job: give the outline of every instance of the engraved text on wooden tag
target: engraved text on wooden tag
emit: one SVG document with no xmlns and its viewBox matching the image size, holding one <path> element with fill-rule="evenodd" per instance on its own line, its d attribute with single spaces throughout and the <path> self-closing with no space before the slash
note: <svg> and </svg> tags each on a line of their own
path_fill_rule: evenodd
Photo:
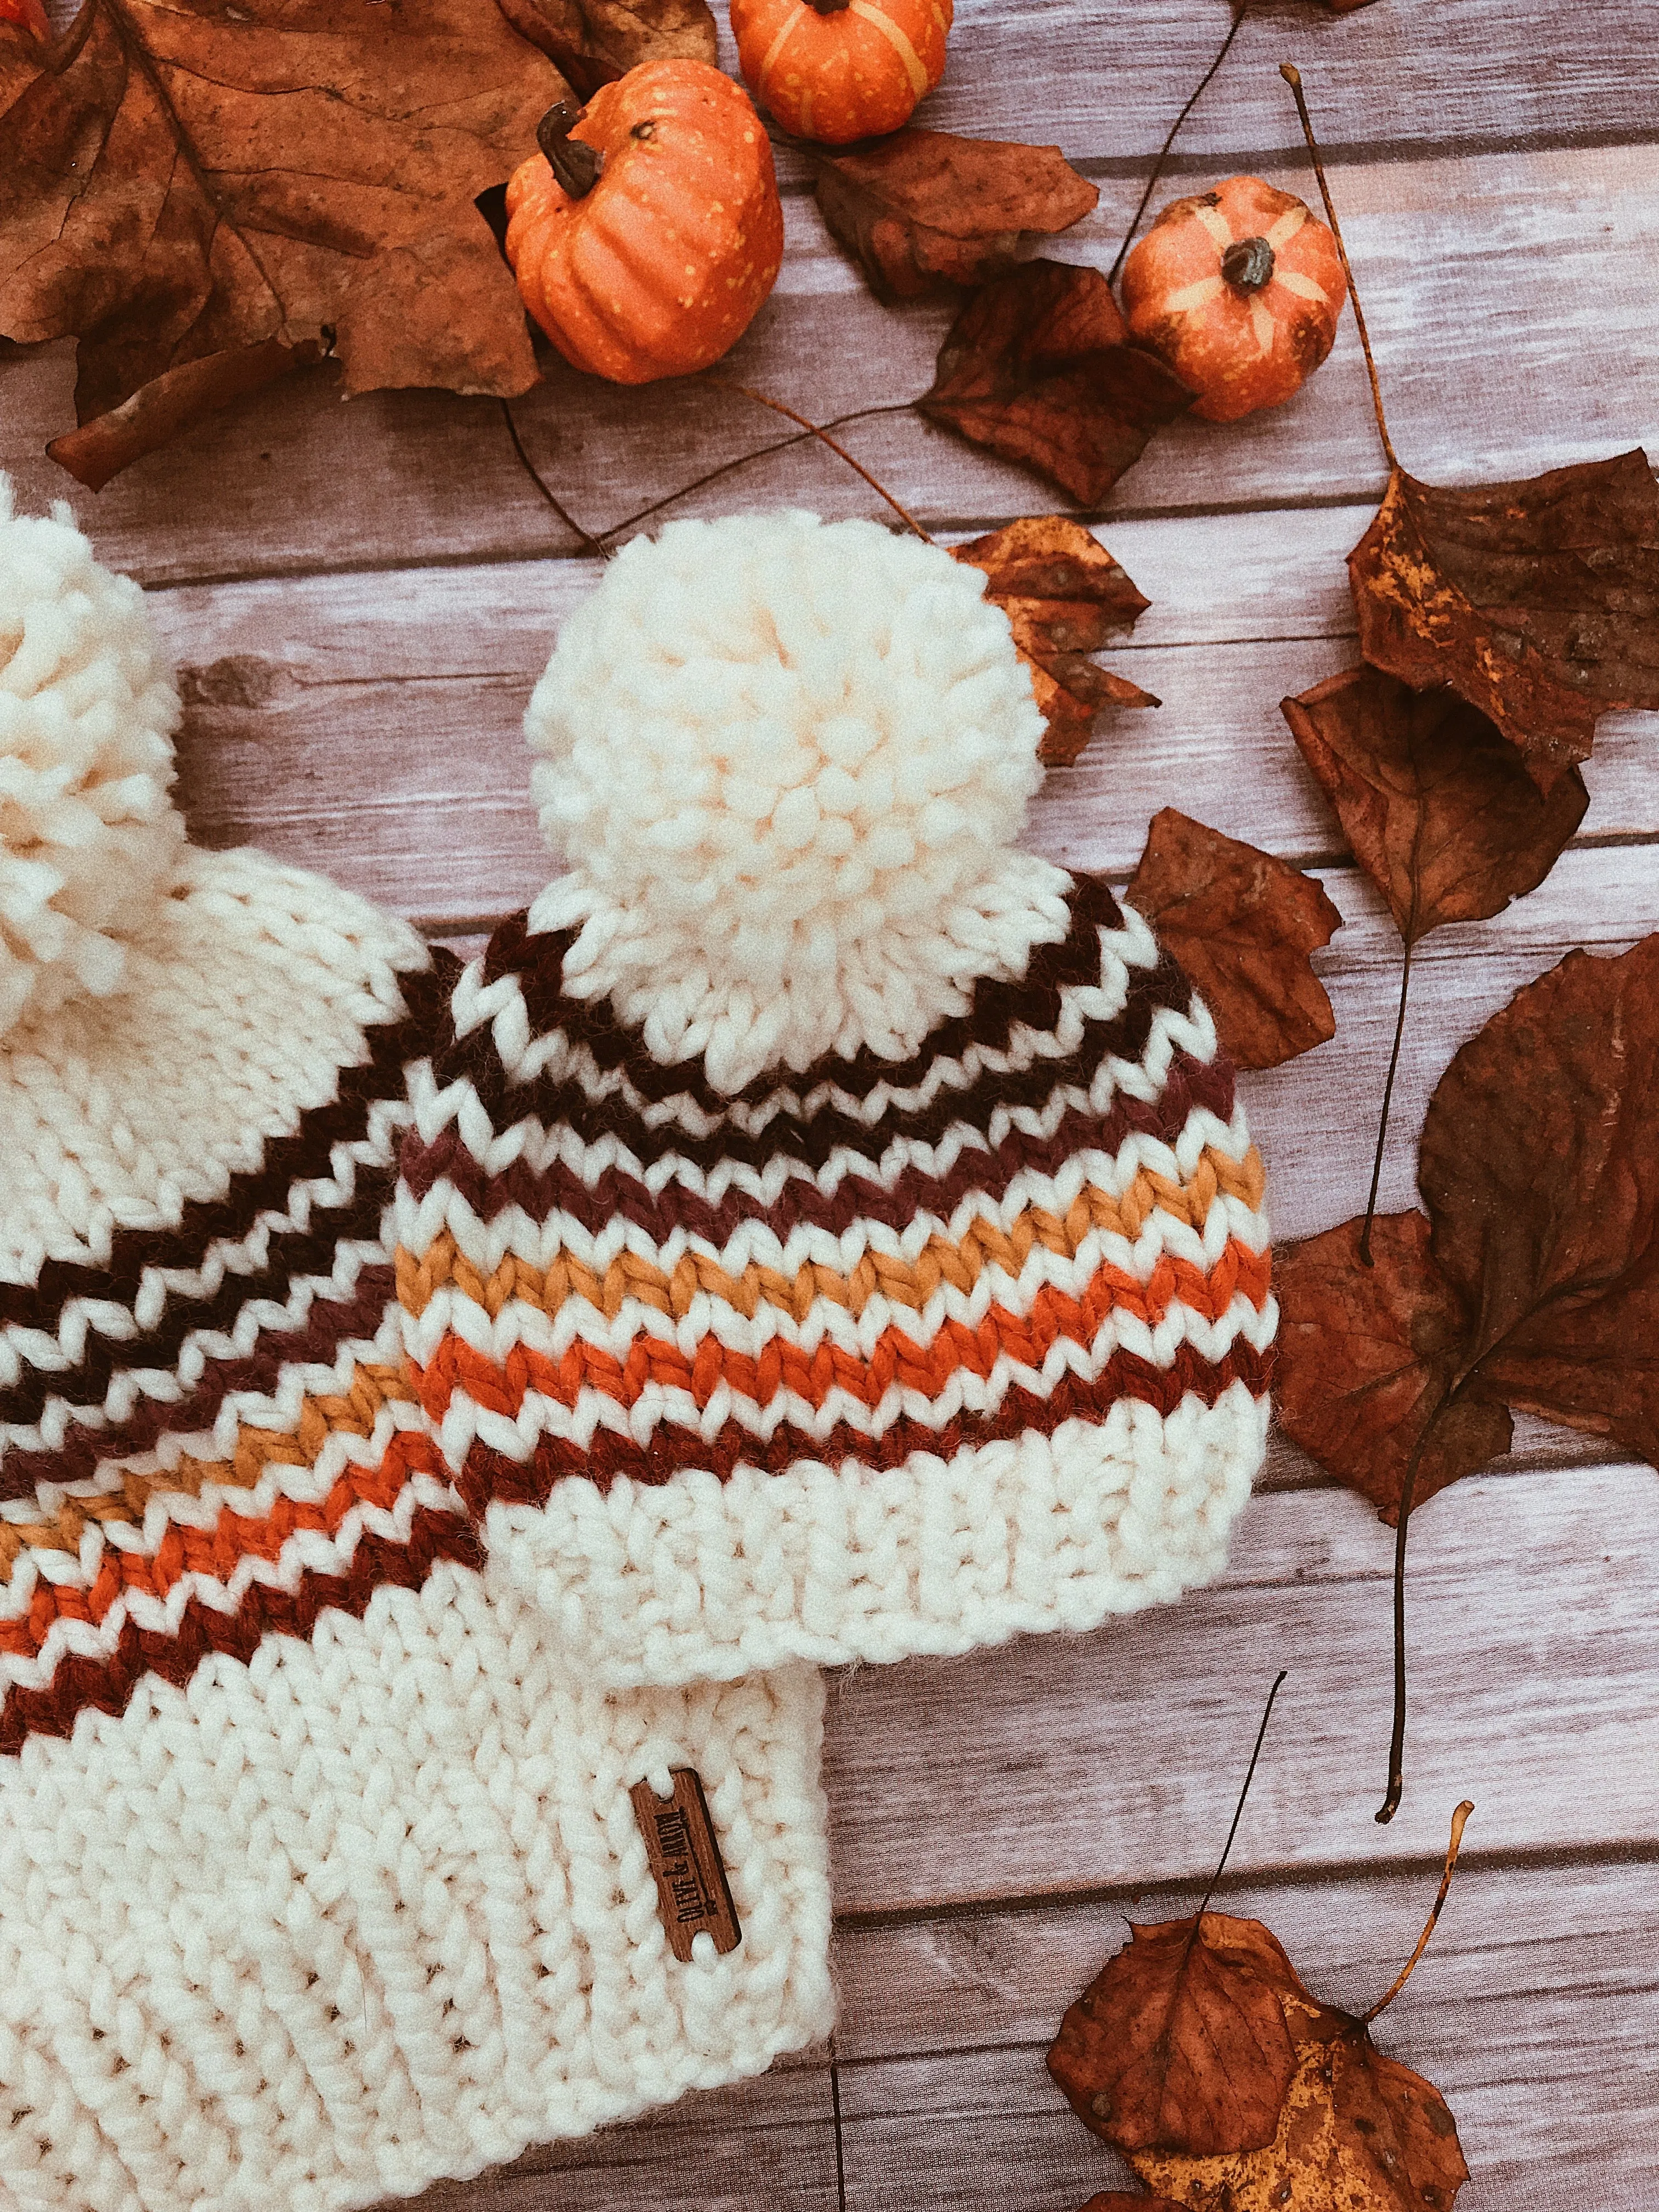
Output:
<svg viewBox="0 0 1659 2212">
<path fill-rule="evenodd" d="M 690 1961 L 695 1936 L 704 1930 L 712 1936 L 716 1952 L 724 1954 L 736 1948 L 742 1936 L 701 1783 L 694 1768 L 672 1769 L 672 1795 L 665 1800 L 643 1779 L 629 1793 L 658 1890 L 659 1912 L 678 1960 Z"/>
</svg>

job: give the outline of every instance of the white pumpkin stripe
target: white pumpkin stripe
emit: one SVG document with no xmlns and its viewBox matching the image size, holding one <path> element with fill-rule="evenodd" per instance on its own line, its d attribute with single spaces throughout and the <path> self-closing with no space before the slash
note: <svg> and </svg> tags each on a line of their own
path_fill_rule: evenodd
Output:
<svg viewBox="0 0 1659 2212">
<path fill-rule="evenodd" d="M 926 70 L 907 35 L 888 15 L 869 0 L 850 0 L 850 12 L 876 27 L 891 44 L 904 66 L 915 94 L 919 99 L 927 89 L 927 77 Z"/>
<path fill-rule="evenodd" d="M 1165 303 L 1166 311 L 1174 313 L 1190 313 L 1198 312 L 1213 302 L 1224 291 L 1224 279 L 1218 275 L 1213 275 L 1192 283 L 1170 295 Z"/>
<path fill-rule="evenodd" d="M 1252 332 L 1257 342 L 1260 353 L 1265 356 L 1273 351 L 1276 326 L 1272 313 L 1262 298 L 1258 295 L 1249 300 L 1249 318 Z"/>
<path fill-rule="evenodd" d="M 1328 305 L 1329 295 L 1316 281 L 1298 271 L 1281 271 L 1276 273 L 1274 281 L 1298 299 Z"/>
<path fill-rule="evenodd" d="M 1193 211 L 1195 219 L 1205 229 L 1217 248 L 1218 255 L 1223 254 L 1234 241 L 1231 227 L 1218 208 L 1199 201 L 1194 204 Z"/>
<path fill-rule="evenodd" d="M 1282 215 L 1265 234 L 1267 244 L 1277 252 L 1295 236 L 1308 219 L 1310 210 L 1299 203 Z"/>
</svg>

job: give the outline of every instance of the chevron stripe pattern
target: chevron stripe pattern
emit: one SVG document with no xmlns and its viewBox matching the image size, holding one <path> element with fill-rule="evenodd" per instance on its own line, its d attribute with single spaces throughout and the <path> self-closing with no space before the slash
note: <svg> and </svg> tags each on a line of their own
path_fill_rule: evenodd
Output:
<svg viewBox="0 0 1659 2212">
<path fill-rule="evenodd" d="M 730 1098 L 710 1088 L 697 1061 L 663 1066 L 610 1009 L 578 1001 L 562 988 L 568 937 L 515 917 L 455 984 L 449 1037 L 417 1091 L 398 1181 L 396 1274 L 412 1386 L 489 1547 L 611 1680 L 669 1681 L 808 1656 L 827 1662 L 951 1650 L 1164 1600 L 1213 1575 L 1262 1453 L 1275 1322 L 1261 1170 L 1206 1012 L 1142 922 L 1096 879 L 1077 878 L 1064 941 L 1038 949 L 1019 983 L 989 981 L 906 1063 L 826 1058 L 800 1077 L 760 1076 Z"/>
</svg>

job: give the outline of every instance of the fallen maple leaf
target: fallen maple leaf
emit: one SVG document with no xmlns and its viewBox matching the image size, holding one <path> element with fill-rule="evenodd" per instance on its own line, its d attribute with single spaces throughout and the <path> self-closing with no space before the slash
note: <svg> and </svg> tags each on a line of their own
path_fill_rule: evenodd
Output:
<svg viewBox="0 0 1659 2212">
<path fill-rule="evenodd" d="M 70 334 L 81 339 L 76 404 L 82 425 L 131 401 L 152 380 L 211 359 L 197 399 L 204 408 L 240 371 L 222 359 L 246 349 L 316 344 L 339 356 L 347 391 L 425 384 L 507 395 L 525 391 L 538 375 L 515 285 L 474 202 L 533 145 L 536 119 L 568 89 L 556 70 L 494 9 L 471 0 L 422 0 L 422 7 L 340 9 L 325 0 L 252 0 L 213 13 L 146 0 L 88 0 L 70 33 L 49 48 L 0 41 L 0 169 L 9 186 L 0 219 L 0 331 L 31 344 Z M 159 404 L 150 428 L 171 435 L 187 416 Z"/>
<path fill-rule="evenodd" d="M 717 28 L 707 0 L 496 0 L 504 15 L 516 31 L 550 58 L 583 100 L 643 62 L 665 58 L 694 59 L 717 65 Z"/>
<path fill-rule="evenodd" d="M 1443 688 L 1425 693 L 1362 665 L 1280 704 L 1303 755 L 1335 809 L 1355 855 L 1386 897 L 1402 939 L 1409 947 L 1443 923 L 1491 917 L 1542 881 L 1582 820 L 1589 802 L 1581 774 L 1571 769 L 1545 795 L 1487 717 Z"/>
<path fill-rule="evenodd" d="M 1158 706 L 1157 697 L 1087 659 L 1112 633 L 1127 630 L 1150 603 L 1093 534 L 1068 517 L 1026 518 L 951 549 L 954 558 L 983 570 L 988 580 L 985 595 L 1008 613 L 1017 651 L 1031 672 L 1034 694 L 1047 726 L 1038 757 L 1048 764 L 1070 763 L 1086 745 L 1099 710 L 1106 706 Z"/>
<path fill-rule="evenodd" d="M 51 36 L 50 25 L 41 0 L 0 0 L 0 25 L 9 23 L 19 25 L 38 40 L 44 41 Z"/>
<path fill-rule="evenodd" d="M 1024 240 L 1062 231 L 1092 211 L 1099 191 L 1072 168 L 1056 147 L 981 140 L 909 126 L 860 148 L 812 149 L 818 203 L 829 229 L 862 267 L 873 291 L 884 301 L 921 296 L 950 284 L 976 285 L 1010 269 Z"/>
<path fill-rule="evenodd" d="M 1606 460 L 1555 470 L 1528 481 L 1445 489 L 1422 483 L 1395 465 L 1382 506 L 1348 562 L 1364 659 L 1418 689 L 1444 683 L 1495 723 L 1545 792 L 1590 752 L 1598 715 L 1618 708 L 1659 708 L 1659 496 L 1645 453 L 1638 448 Z"/>
<path fill-rule="evenodd" d="M 922 413 L 1001 456 L 1045 473 L 1086 505 L 1096 506 L 1143 451 L 1153 431 L 1187 410 L 1194 397 L 1155 355 L 1127 342 L 1127 330 L 1104 276 L 1097 270 L 1039 258 L 1024 263 L 971 295 L 941 346 L 934 385 L 917 404 Z"/>
<path fill-rule="evenodd" d="M 1165 807 L 1151 822 L 1146 848 L 1126 893 L 1129 902 L 1153 927 L 1209 1005 L 1222 1045 L 1238 1065 L 1257 1069 L 1279 1064 L 1330 1038 L 1336 1026 L 1328 998 L 1309 963 L 1310 952 L 1328 943 L 1342 918 L 1321 885 L 1285 862 Z"/>
</svg>

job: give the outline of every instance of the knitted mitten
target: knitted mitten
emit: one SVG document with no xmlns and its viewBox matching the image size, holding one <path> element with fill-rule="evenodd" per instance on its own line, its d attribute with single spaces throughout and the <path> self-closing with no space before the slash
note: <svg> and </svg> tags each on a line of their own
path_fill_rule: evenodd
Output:
<svg viewBox="0 0 1659 2212">
<path fill-rule="evenodd" d="M 828 2027 L 828 1905 L 817 1764 L 823 1691 L 801 1665 L 737 1684 L 617 1692 L 574 1669 L 546 1619 L 488 1564 L 405 1376 L 385 1228 L 410 1082 L 455 978 L 406 927 L 322 879 L 252 852 L 195 852 L 168 798 L 177 702 L 136 585 L 99 569 L 70 519 L 15 520 L 0 480 L 0 2202 L 71 2212 L 337 2212 L 514 2155 L 527 2145 L 755 2071 Z M 719 1957 L 706 1933 L 675 1957 L 630 1792 L 697 1770 L 742 1936 Z"/>
<path fill-rule="evenodd" d="M 1274 1328 L 1261 1169 L 1207 1012 L 1142 921 L 1106 888 L 1017 849 L 1042 726 L 1004 615 L 982 598 L 983 576 L 913 538 L 797 514 L 676 525 L 625 550 L 564 631 L 526 716 L 542 824 L 568 868 L 462 973 L 404 1144 L 397 1207 L 399 1283 L 420 1395 L 494 1564 L 514 1575 L 569 1650 L 612 1682 L 679 1682 L 804 1656 L 828 1662 L 958 1650 L 1023 1630 L 1089 1627 L 1212 1578 L 1263 1453 Z"/>
</svg>

